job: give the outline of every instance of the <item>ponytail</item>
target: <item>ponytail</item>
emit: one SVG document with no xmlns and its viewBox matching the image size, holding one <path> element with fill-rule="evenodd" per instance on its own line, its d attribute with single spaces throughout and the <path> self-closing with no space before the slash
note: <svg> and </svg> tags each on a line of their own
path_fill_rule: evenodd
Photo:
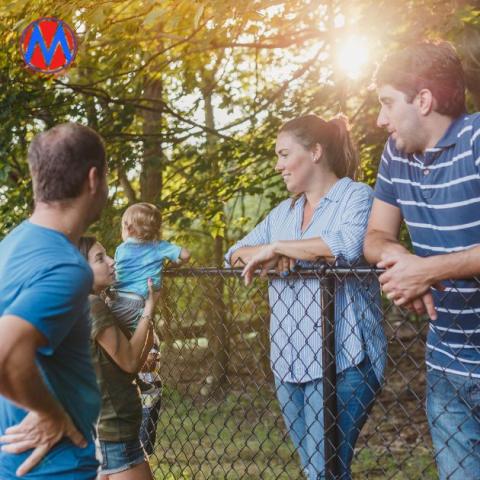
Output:
<svg viewBox="0 0 480 480">
<path fill-rule="evenodd" d="M 327 161 L 331 169 L 339 178 L 348 177 L 355 180 L 358 172 L 359 162 L 359 158 L 358 153 L 351 136 L 350 131 L 350 127 L 348 119 L 344 114 L 339 114 L 328 122 L 331 139 L 326 146 L 327 154 Z"/>
</svg>

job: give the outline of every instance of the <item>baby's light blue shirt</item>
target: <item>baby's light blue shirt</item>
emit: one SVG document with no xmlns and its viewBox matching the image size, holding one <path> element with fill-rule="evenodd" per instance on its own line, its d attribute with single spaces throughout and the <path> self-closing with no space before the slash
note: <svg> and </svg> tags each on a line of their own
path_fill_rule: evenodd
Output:
<svg viewBox="0 0 480 480">
<path fill-rule="evenodd" d="M 142 242 L 132 238 L 127 238 L 127 240 L 119 245 L 116 250 L 115 255 L 117 281 L 115 284 L 115 290 L 135 293 L 145 298 L 148 296 L 148 288 L 147 284 L 148 278 L 152 278 L 155 289 L 159 289 L 161 285 L 161 275 L 164 260 L 178 261 L 181 251 L 181 247 L 165 241 Z"/>
</svg>

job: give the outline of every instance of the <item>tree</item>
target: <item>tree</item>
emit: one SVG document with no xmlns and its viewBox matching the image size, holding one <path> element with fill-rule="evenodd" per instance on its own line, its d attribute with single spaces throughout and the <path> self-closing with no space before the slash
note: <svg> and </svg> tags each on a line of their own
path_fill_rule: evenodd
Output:
<svg viewBox="0 0 480 480">
<path fill-rule="evenodd" d="M 2 149 L 0 205 L 2 234 L 27 215 L 32 203 L 25 159 L 27 143 L 34 133 L 68 118 L 91 125 L 106 138 L 110 163 L 111 202 L 105 214 L 106 221 L 94 228 L 110 249 L 119 241 L 118 216 L 127 204 L 144 199 L 158 204 L 162 210 L 166 234 L 175 234 L 194 243 L 202 263 L 212 258 L 219 265 L 226 235 L 230 241 L 245 231 L 285 194 L 272 168 L 275 132 L 283 120 L 311 111 L 329 118 L 343 109 L 353 119 L 354 131 L 362 153 L 363 179 L 373 184 L 385 134 L 375 127 L 377 104 L 375 96 L 368 88 L 374 64 L 357 80 L 348 79 L 335 64 L 335 55 L 348 35 L 369 35 L 372 55 L 379 58 L 388 50 L 423 37 L 445 37 L 457 43 L 466 61 L 472 103 L 478 103 L 478 54 L 479 8 L 474 2 L 426 0 L 400 2 L 362 0 L 358 2 L 306 0 L 187 1 L 183 0 L 96 2 L 84 0 L 71 5 L 55 0 L 39 0 L 27 3 L 19 2 L 0 5 L 2 46 L 0 61 L 1 80 L 9 87 L 0 93 L 3 121 L 0 129 Z M 63 76 L 48 78 L 28 72 L 22 65 L 17 48 L 18 35 L 28 22 L 46 12 L 59 16 L 75 27 L 79 38 L 79 52 L 74 66 Z M 261 208 L 253 213 L 241 211 L 252 197 Z M 439 7 L 446 14 L 437 16 Z"/>
</svg>

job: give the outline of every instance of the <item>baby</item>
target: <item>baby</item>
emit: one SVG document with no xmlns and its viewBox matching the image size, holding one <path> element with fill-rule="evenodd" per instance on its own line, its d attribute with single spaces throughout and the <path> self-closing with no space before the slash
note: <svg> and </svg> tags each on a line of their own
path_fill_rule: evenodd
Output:
<svg viewBox="0 0 480 480">
<path fill-rule="evenodd" d="M 161 276 L 164 261 L 169 260 L 176 263 L 186 262 L 190 259 L 190 254 L 187 249 L 159 239 L 161 222 L 160 212 L 157 207 L 149 203 L 136 203 L 127 208 L 122 217 L 122 242 L 117 248 L 115 254 L 117 281 L 114 286 L 115 296 L 111 303 L 111 309 L 117 319 L 128 329 L 130 334 L 134 332 L 144 307 L 145 300 L 148 294 L 147 280 L 151 277 L 154 289 L 158 290 L 161 285 Z"/>
</svg>

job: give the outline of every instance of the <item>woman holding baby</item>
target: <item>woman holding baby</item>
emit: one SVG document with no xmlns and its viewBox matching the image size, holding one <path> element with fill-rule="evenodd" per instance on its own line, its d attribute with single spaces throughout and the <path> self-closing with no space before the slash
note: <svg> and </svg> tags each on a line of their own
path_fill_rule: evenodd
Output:
<svg viewBox="0 0 480 480">
<path fill-rule="evenodd" d="M 149 466 L 147 457 L 139 440 L 142 417 L 142 408 L 140 392 L 136 382 L 136 378 L 153 344 L 153 315 L 158 296 L 154 292 L 150 281 L 148 286 L 149 293 L 133 336 L 112 313 L 105 300 L 105 290 L 115 282 L 114 260 L 107 255 L 103 246 L 93 237 L 82 237 L 79 246 L 81 253 L 86 257 L 94 275 L 93 291 L 90 297 L 93 359 L 102 396 L 102 405 L 97 427 L 101 468 L 99 476 L 99 480 L 153 480 L 153 475 Z"/>
<path fill-rule="evenodd" d="M 159 239 L 160 231 L 160 213 L 154 205 L 140 202 L 129 207 L 122 217 L 122 243 L 116 250 L 115 261 L 107 255 L 103 246 L 93 237 L 81 237 L 79 248 L 91 267 L 94 275 L 93 292 L 90 296 L 93 356 L 102 397 L 102 405 L 97 427 L 101 461 L 100 480 L 148 480 L 154 479 L 140 438 L 149 436 L 141 434 L 142 422 L 142 406 L 138 375 L 149 356 L 154 342 L 153 315 L 158 298 L 163 262 L 167 260 L 178 262 L 189 260 L 189 252 L 183 248 Z M 106 292 L 112 285 L 115 289 L 113 300 L 107 297 Z M 151 419 L 145 418 L 143 424 L 148 424 Z"/>
</svg>

